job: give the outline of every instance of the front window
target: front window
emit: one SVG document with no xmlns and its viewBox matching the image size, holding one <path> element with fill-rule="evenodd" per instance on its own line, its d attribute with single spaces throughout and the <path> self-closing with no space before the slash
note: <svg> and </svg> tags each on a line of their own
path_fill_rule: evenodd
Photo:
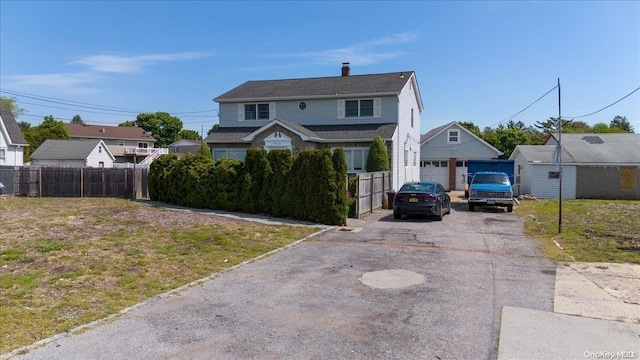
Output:
<svg viewBox="0 0 640 360">
<path fill-rule="evenodd" d="M 368 99 L 366 100 L 349 100 L 345 101 L 345 117 L 374 117 L 374 99 Z"/>
<path fill-rule="evenodd" d="M 102 161 L 99 162 L 99 167 L 102 168 L 104 168 L 104 162 Z"/>
<path fill-rule="evenodd" d="M 4 149 L 0 149 L 0 164 L 5 164 L 6 160 L 6 150 Z"/>
<path fill-rule="evenodd" d="M 360 149 L 344 149 L 347 166 L 347 170 L 351 172 L 361 172 L 365 171 L 366 167 L 366 161 L 368 156 L 368 152 L 369 152 L 368 148 L 364 148 Z"/>
<path fill-rule="evenodd" d="M 144 142 L 139 142 L 138 144 L 138 148 L 148 148 L 148 143 Z"/>
<path fill-rule="evenodd" d="M 244 110 L 245 120 L 268 120 L 270 116 L 270 108 L 268 103 L 261 104 L 244 104 Z"/>
<path fill-rule="evenodd" d="M 218 150 L 214 150 L 212 154 L 213 156 L 213 160 L 216 161 L 223 158 L 228 158 L 242 161 L 244 162 L 246 155 L 246 149 L 222 149 Z"/>
</svg>

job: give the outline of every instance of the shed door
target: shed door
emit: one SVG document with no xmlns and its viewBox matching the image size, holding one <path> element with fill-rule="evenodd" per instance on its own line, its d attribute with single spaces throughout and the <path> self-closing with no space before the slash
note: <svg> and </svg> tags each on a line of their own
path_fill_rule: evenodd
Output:
<svg viewBox="0 0 640 360">
<path fill-rule="evenodd" d="M 444 160 L 438 160 L 434 161 L 421 161 L 420 181 L 436 181 L 443 185 L 447 189 L 449 181 L 449 176 L 448 161 Z"/>
</svg>

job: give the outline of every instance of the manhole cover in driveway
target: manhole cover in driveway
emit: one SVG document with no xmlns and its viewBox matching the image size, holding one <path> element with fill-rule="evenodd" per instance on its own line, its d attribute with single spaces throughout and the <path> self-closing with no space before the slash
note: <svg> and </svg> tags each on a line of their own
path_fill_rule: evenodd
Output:
<svg viewBox="0 0 640 360">
<path fill-rule="evenodd" d="M 401 269 L 393 269 L 391 270 L 386 270 L 364 273 L 360 279 L 363 284 L 372 288 L 385 289 L 402 288 L 423 283 L 426 279 L 424 276 L 415 272 Z"/>
</svg>

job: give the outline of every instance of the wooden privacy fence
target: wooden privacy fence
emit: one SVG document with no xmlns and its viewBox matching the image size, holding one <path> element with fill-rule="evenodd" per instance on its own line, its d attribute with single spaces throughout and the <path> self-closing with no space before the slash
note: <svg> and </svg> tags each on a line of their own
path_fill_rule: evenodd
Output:
<svg viewBox="0 0 640 360">
<path fill-rule="evenodd" d="M 147 179 L 148 169 L 144 168 L 139 169 L 123 168 L 82 168 L 60 167 L 34 167 L 25 166 L 12 168 L 14 181 L 11 192 L 4 193 L 21 196 L 52 197 L 118 197 L 134 199 L 141 198 L 148 198 Z M 0 174 L 4 178 L 10 178 L 5 168 Z"/>
<path fill-rule="evenodd" d="M 365 215 L 383 207 L 384 201 L 388 191 L 391 191 L 391 172 L 388 171 L 384 172 L 376 172 L 357 174 L 356 181 L 356 218 L 360 218 Z"/>
</svg>

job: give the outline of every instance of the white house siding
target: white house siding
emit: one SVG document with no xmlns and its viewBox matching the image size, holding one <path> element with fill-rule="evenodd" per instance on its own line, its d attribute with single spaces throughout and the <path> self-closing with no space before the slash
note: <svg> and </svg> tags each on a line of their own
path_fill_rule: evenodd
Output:
<svg viewBox="0 0 640 360">
<path fill-rule="evenodd" d="M 9 145 L 8 140 L 5 133 L 3 128 L 0 128 L 0 149 L 3 149 L 5 154 L 4 159 L 0 159 L 0 165 L 9 166 L 23 166 L 23 147 L 17 146 Z"/>
<path fill-rule="evenodd" d="M 532 170 L 532 166 L 524 157 L 521 153 L 517 153 L 519 154 L 514 158 L 514 173 L 515 177 L 514 186 L 514 195 L 519 196 L 517 195 L 531 194 L 531 176 L 529 176 Z M 518 173 L 520 166 L 522 166 L 520 173 Z"/>
<path fill-rule="evenodd" d="M 537 198 L 546 199 L 557 199 L 559 194 L 559 179 L 549 179 L 549 172 L 557 171 L 557 166 L 554 164 L 535 164 L 531 164 L 531 193 L 535 195 Z M 575 199 L 576 193 L 576 166 L 572 165 L 563 165 L 562 180 L 562 199 Z"/>
<path fill-rule="evenodd" d="M 338 125 L 372 123 L 391 123 L 396 122 L 397 106 L 397 96 L 388 96 L 386 97 L 376 97 L 381 99 L 381 113 L 379 117 L 339 118 L 337 112 L 338 102 L 338 98 L 328 99 L 307 99 L 275 101 L 275 117 L 287 121 L 291 121 L 301 125 Z M 267 124 L 271 120 L 238 120 L 238 103 L 219 103 L 220 118 L 220 127 L 259 127 Z M 358 97 L 343 98 L 339 100 L 360 99 L 372 99 L 376 96 L 363 96 Z M 300 110 L 299 106 L 300 102 L 305 102 L 306 106 L 305 110 Z M 245 103 L 262 103 L 259 101 L 248 101 Z"/>
<path fill-rule="evenodd" d="M 394 177 L 398 180 L 394 182 L 394 190 L 398 190 L 406 181 L 420 181 L 420 135 L 421 131 L 420 126 L 420 112 L 413 81 L 408 81 L 398 97 L 398 127 L 397 132 L 399 137 L 395 146 L 398 152 L 396 159 L 399 168 Z M 413 108 L 414 118 L 413 128 L 411 125 L 411 114 Z M 408 156 L 406 168 L 405 165 L 405 149 Z"/>
<path fill-rule="evenodd" d="M 105 146 L 101 143 L 93 150 L 86 160 L 86 166 L 91 167 L 100 167 L 100 162 L 103 162 L 104 166 L 102 167 L 107 168 L 112 168 L 114 160 L 109 154 Z M 102 146 L 102 152 L 99 150 Z"/>
</svg>

